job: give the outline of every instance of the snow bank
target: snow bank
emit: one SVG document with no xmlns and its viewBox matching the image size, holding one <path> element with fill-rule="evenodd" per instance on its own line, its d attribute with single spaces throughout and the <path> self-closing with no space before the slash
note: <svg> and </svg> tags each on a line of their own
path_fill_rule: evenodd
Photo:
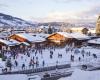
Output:
<svg viewBox="0 0 100 80">
<path fill-rule="evenodd" d="M 28 80 L 28 79 L 27 75 L 23 74 L 18 74 L 16 75 L 0 75 L 0 80 Z"/>
<path fill-rule="evenodd" d="M 61 80 L 100 80 L 100 71 L 84 71 L 77 69 L 76 69 L 73 73 L 71 77 L 69 77 L 58 79 Z"/>
<path fill-rule="evenodd" d="M 28 77 L 33 80 L 41 80 L 41 77 L 39 75 L 36 75 Z"/>
</svg>

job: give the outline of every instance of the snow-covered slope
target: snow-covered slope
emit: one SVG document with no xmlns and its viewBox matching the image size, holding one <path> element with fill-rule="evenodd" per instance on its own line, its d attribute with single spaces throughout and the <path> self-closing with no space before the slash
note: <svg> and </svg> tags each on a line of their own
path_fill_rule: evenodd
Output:
<svg viewBox="0 0 100 80">
<path fill-rule="evenodd" d="M 1 13 L 0 14 L 0 26 L 5 26 L 3 25 L 8 26 L 25 26 L 23 27 L 28 26 L 35 26 L 35 24 L 31 22 L 29 22 L 19 18 L 11 16 L 12 15 L 8 15 Z"/>
</svg>

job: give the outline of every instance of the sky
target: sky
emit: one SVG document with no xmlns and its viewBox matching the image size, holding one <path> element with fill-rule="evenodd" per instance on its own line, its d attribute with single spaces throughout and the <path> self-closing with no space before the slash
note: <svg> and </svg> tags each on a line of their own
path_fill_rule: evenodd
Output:
<svg viewBox="0 0 100 80">
<path fill-rule="evenodd" d="M 0 0 L 0 12 L 3 13 L 11 15 L 17 17 L 27 20 L 44 22 L 59 21 L 81 21 L 79 20 L 86 21 L 95 21 L 100 13 L 100 0 Z"/>
</svg>

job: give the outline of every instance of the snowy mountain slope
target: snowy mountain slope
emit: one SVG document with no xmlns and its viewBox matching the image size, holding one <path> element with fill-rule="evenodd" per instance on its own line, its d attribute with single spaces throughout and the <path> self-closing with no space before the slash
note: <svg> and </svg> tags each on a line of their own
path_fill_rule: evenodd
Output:
<svg viewBox="0 0 100 80">
<path fill-rule="evenodd" d="M 8 15 L 1 13 L 0 14 L 0 26 L 5 26 L 3 25 L 8 26 L 25 26 L 23 27 L 28 26 L 35 26 L 35 24 L 31 22 L 29 22 L 19 18 L 11 16 L 12 15 Z"/>
</svg>

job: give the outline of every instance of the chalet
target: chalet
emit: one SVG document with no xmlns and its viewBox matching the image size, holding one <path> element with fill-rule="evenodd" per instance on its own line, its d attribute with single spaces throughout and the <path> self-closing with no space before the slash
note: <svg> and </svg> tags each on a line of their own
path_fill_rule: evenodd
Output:
<svg viewBox="0 0 100 80">
<path fill-rule="evenodd" d="M 31 42 L 32 40 L 31 40 L 33 38 L 29 37 L 27 34 L 24 34 L 24 33 L 23 34 L 14 34 L 9 37 L 11 39 L 18 41 L 18 42 Z M 28 36 L 28 37 L 27 36 Z"/>
<path fill-rule="evenodd" d="M 36 38 L 34 38 L 34 43 L 37 48 L 38 46 L 38 48 L 42 46 L 46 46 L 47 42 L 46 39 L 49 35 L 50 34 L 38 33 L 32 34 L 34 33 L 30 34 L 31 35 Z"/>
<path fill-rule="evenodd" d="M 11 36 L 10 35 L 10 39 L 13 39 L 22 43 L 22 42 L 26 42 L 30 44 L 31 46 L 35 45 L 36 46 L 41 44 L 39 43 L 44 43 L 46 41 L 45 38 L 42 37 L 35 34 L 34 35 L 26 33 L 22 33 L 18 34 L 15 34 Z"/>
<path fill-rule="evenodd" d="M 73 41 L 75 45 L 78 46 L 83 45 L 87 45 L 87 41 L 91 39 L 90 37 L 84 34 L 78 33 L 72 33 L 70 34 L 72 37 L 72 43 Z"/>
<path fill-rule="evenodd" d="M 58 43 L 63 42 L 67 41 L 66 40 L 66 38 L 70 38 L 71 39 L 72 38 L 68 33 L 64 32 L 59 32 L 52 34 L 46 39 L 52 42 Z"/>
<path fill-rule="evenodd" d="M 89 36 L 83 35 L 85 34 L 78 33 L 74 33 L 60 32 L 56 32 L 58 33 L 51 34 L 47 39 L 48 41 L 58 44 L 63 44 L 61 43 L 67 44 L 65 43 L 72 45 L 74 43 L 76 45 L 82 45 L 83 42 L 85 42 L 90 39 Z"/>
<path fill-rule="evenodd" d="M 0 39 L 0 49 L 7 49 L 16 45 L 18 45 L 18 44 L 11 41 Z"/>
</svg>

